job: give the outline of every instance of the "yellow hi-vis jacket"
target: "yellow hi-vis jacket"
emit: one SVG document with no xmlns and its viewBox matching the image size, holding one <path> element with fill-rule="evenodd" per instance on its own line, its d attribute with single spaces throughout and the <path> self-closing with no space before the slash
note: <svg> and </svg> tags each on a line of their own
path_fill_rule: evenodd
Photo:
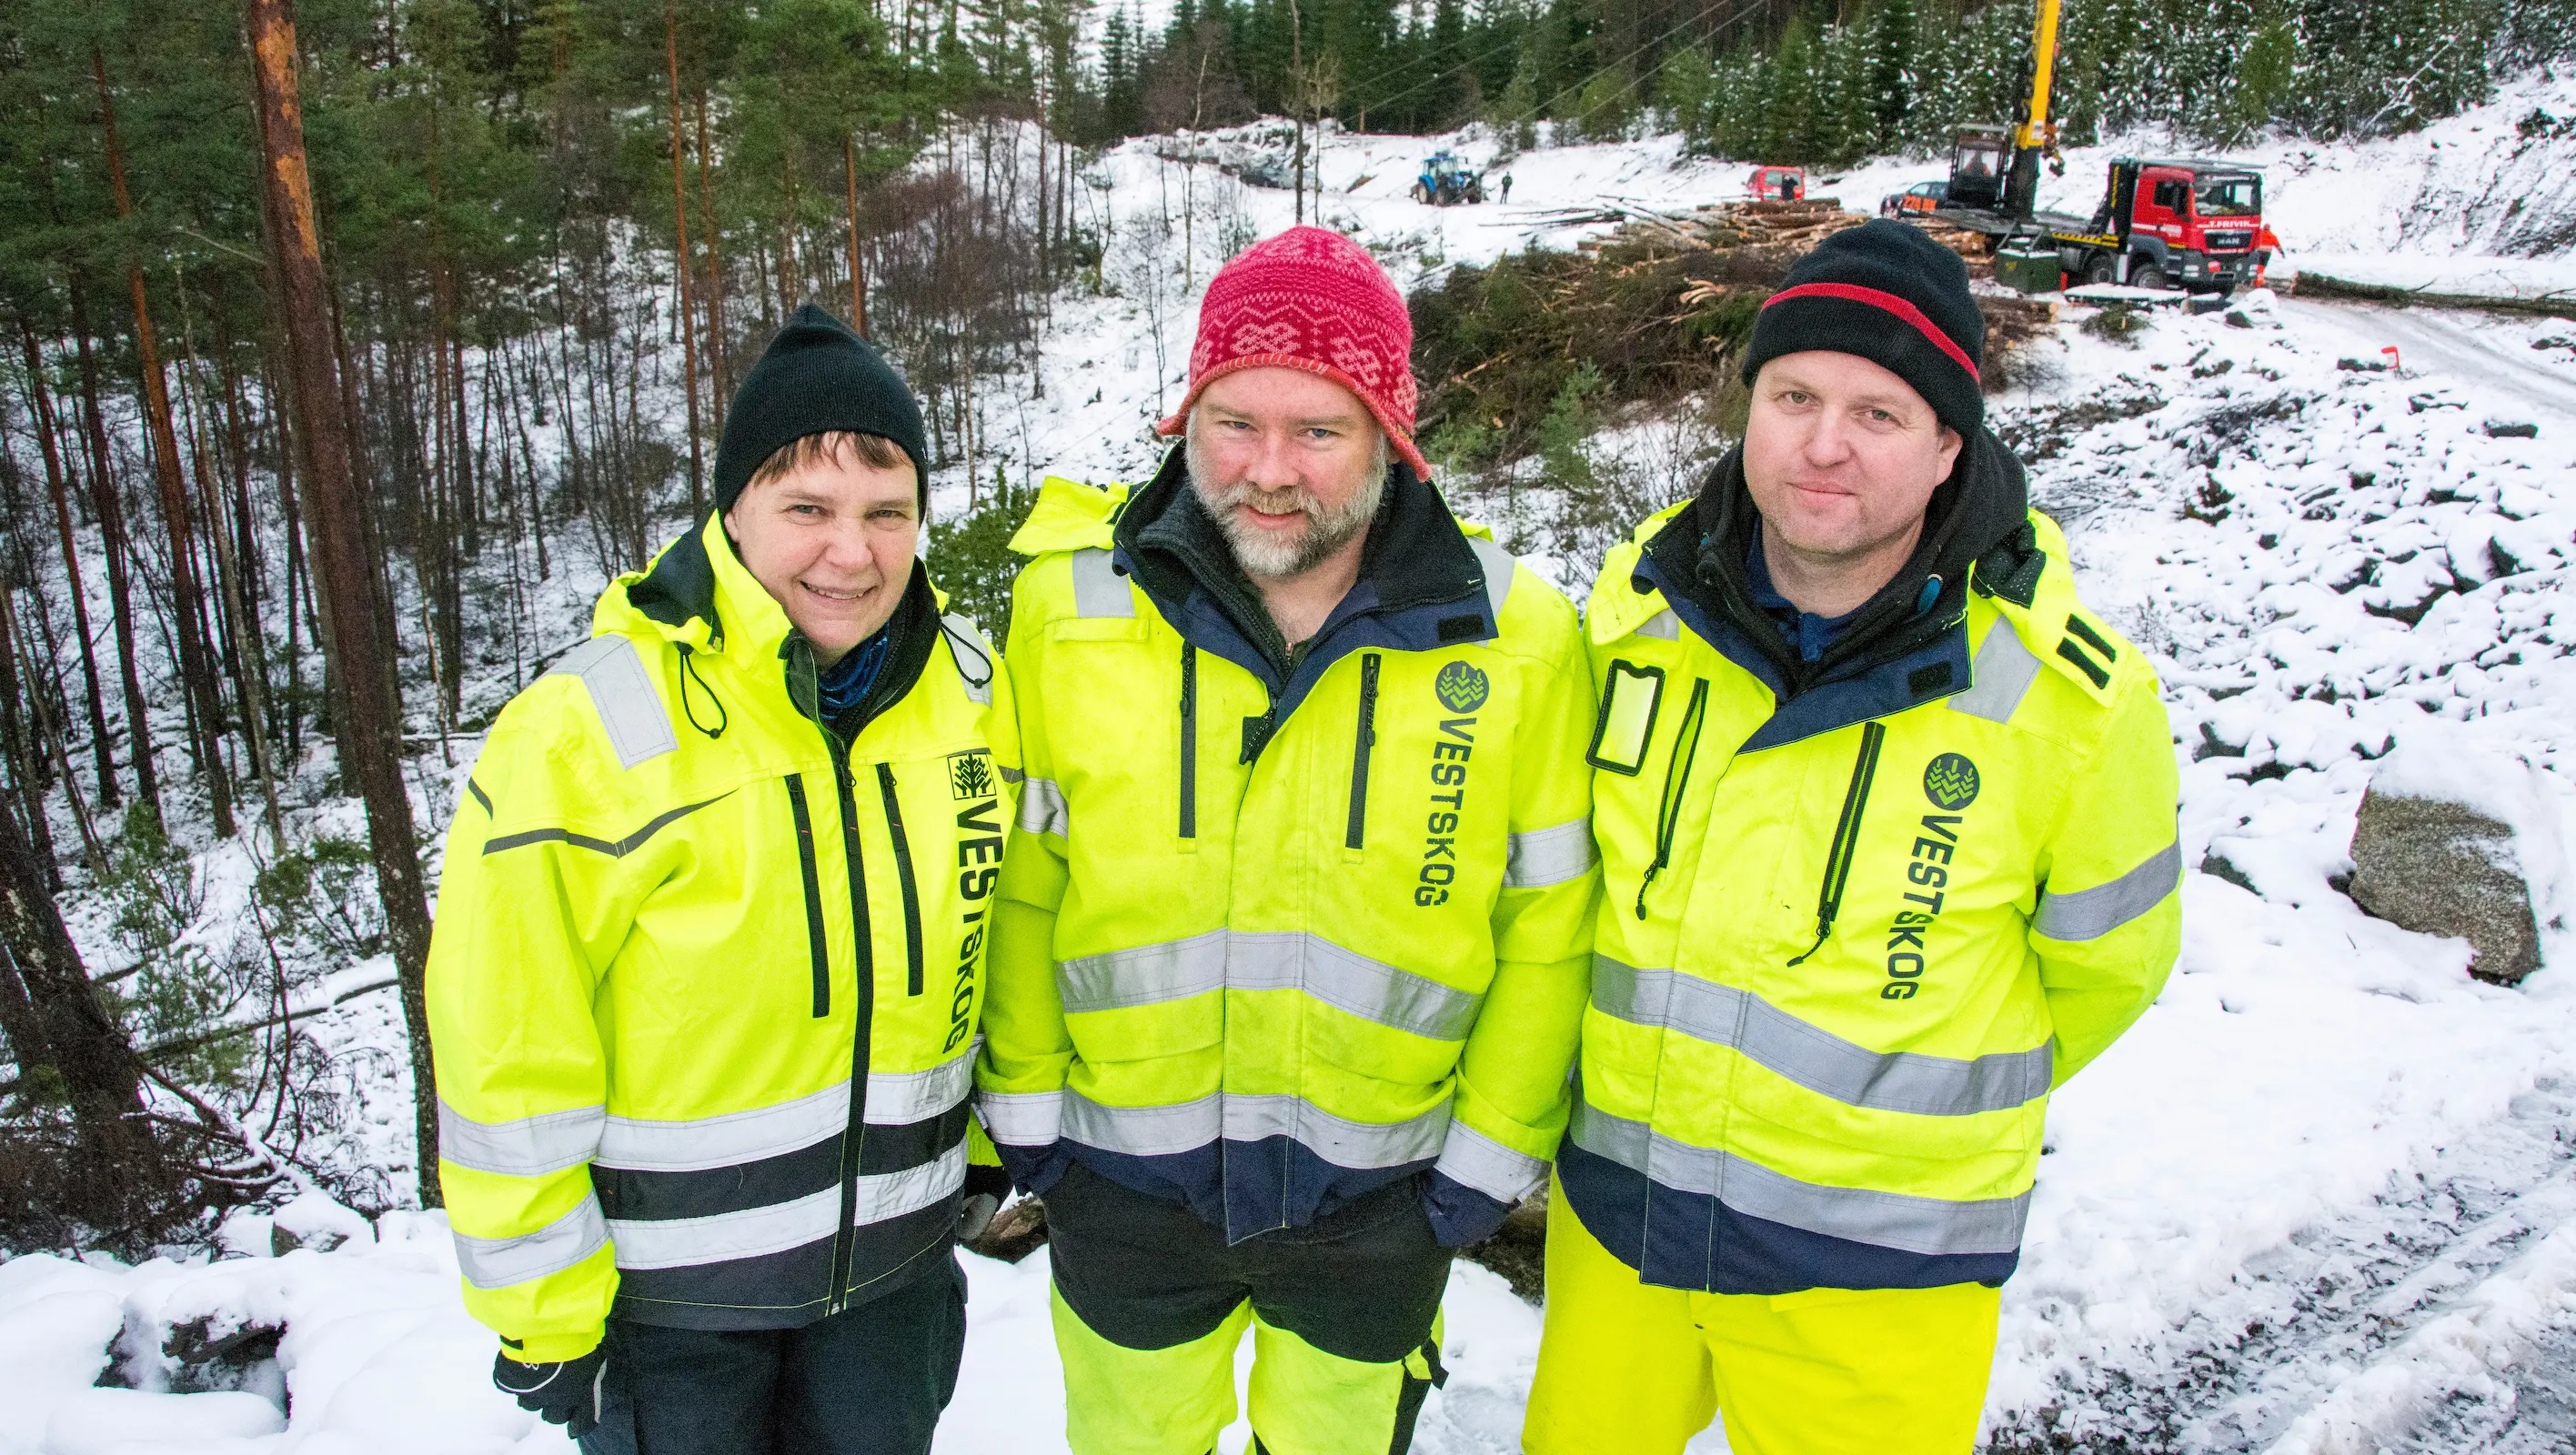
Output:
<svg viewBox="0 0 2576 1455">
<path fill-rule="evenodd" d="M 642 1323 L 717 1329 L 795 1327 L 944 1265 L 968 1155 L 968 1106 L 987 922 L 1015 800 L 1016 740 L 1002 664 L 966 619 L 940 616 L 927 576 L 916 565 L 873 691 L 836 724 L 864 723 L 847 743 L 818 719 L 815 657 L 711 518 L 597 603 L 593 635 L 505 707 L 476 763 L 450 834 L 427 986 L 441 1120 L 440 1168 L 471 1311 L 529 1363 L 570 1359 L 597 1345 L 610 1312 Z"/>
<path fill-rule="evenodd" d="M 1688 503 L 1649 520 L 1604 562 L 1586 618 L 1601 699 L 1590 747 L 1605 880 L 1574 1117 L 1560 1166 L 1566 1196 L 1588 1230 L 1651 1284 L 1735 1294 L 2000 1283 L 2015 1267 L 2051 1089 L 2101 1053 L 2155 998 L 2179 948 L 2177 767 L 2155 676 L 2141 653 L 2078 603 L 2056 525 L 2031 511 L 2018 568 L 1998 584 L 1985 557 L 1970 582 L 1929 579 L 1909 651 L 1783 702 L 1750 635 L 1771 625 L 1723 615 L 1684 582 L 1703 533 Z M 2012 466 L 2010 512 L 2021 515 L 2019 469 Z"/>
<path fill-rule="evenodd" d="M 1177 450 L 1137 496 L 1050 480 L 1013 547 L 1035 557 L 1016 580 L 1009 646 L 1028 774 L 997 916 L 978 1112 L 1020 1182 L 1043 1187 L 1071 1156 L 1129 1188 L 1186 1203 L 1234 1239 L 1304 1223 L 1370 1189 L 1430 1169 L 1425 1202 L 1443 1237 L 1470 1237 L 1543 1179 L 1567 1113 L 1566 1084 L 1584 997 L 1596 869 L 1588 817 L 1590 685 L 1571 604 L 1488 539 L 1462 531 L 1430 486 L 1397 466 L 1351 594 L 1299 654 L 1250 639 L 1277 633 L 1193 496 Z"/>
</svg>

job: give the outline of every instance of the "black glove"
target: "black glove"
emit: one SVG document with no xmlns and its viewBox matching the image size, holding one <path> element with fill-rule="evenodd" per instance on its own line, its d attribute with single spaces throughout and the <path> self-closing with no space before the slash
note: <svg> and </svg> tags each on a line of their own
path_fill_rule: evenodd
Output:
<svg viewBox="0 0 2576 1455">
<path fill-rule="evenodd" d="M 1002 1167 L 969 1163 L 966 1169 L 963 1194 L 955 1230 L 957 1242 L 972 1242 L 986 1231 L 1003 1204 L 1008 1201 L 1012 1191 L 1011 1177 Z"/>
<path fill-rule="evenodd" d="M 566 1426 L 570 1437 L 577 1440 L 598 1426 L 605 1361 L 605 1348 L 597 1348 L 573 1360 L 559 1363 L 526 1363 L 504 1352 L 497 1355 L 493 1373 L 494 1386 L 513 1397 L 522 1408 L 539 1414 L 548 1423 Z"/>
</svg>

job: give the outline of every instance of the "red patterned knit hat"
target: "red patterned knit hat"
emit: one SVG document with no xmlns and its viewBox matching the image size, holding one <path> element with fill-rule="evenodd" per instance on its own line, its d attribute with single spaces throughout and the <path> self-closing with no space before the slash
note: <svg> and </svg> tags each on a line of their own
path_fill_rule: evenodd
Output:
<svg viewBox="0 0 2576 1455">
<path fill-rule="evenodd" d="M 1203 302 L 1190 365 L 1189 393 L 1175 412 L 1155 426 L 1158 435 L 1182 434 L 1191 407 L 1209 382 L 1240 369 L 1268 366 L 1297 369 L 1329 380 L 1355 393 L 1385 431 L 1395 452 L 1424 479 L 1431 471 L 1412 439 L 1418 392 L 1408 363 L 1413 333 L 1405 302 L 1376 260 L 1355 241 L 1326 229 L 1301 225 L 1257 244 L 1232 259 L 1214 277 Z"/>
</svg>

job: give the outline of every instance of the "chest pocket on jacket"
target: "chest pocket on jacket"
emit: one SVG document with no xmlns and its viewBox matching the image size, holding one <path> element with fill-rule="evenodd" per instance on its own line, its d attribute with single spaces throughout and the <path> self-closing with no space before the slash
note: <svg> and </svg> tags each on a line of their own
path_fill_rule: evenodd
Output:
<svg viewBox="0 0 2576 1455">
<path fill-rule="evenodd" d="M 1662 667 L 1641 667 L 1624 660 L 1612 661 L 1586 762 L 1597 769 L 1633 777 L 1642 771 L 1666 680 Z"/>
</svg>

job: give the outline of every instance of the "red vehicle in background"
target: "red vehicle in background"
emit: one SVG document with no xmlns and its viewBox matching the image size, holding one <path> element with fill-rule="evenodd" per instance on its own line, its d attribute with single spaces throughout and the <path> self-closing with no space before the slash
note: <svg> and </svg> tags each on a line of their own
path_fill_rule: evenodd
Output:
<svg viewBox="0 0 2576 1455">
<path fill-rule="evenodd" d="M 1806 197 L 1806 174 L 1803 167 L 1766 165 L 1756 167 L 1749 175 L 1747 186 L 1749 195 L 1758 200 L 1798 201 Z"/>
</svg>

